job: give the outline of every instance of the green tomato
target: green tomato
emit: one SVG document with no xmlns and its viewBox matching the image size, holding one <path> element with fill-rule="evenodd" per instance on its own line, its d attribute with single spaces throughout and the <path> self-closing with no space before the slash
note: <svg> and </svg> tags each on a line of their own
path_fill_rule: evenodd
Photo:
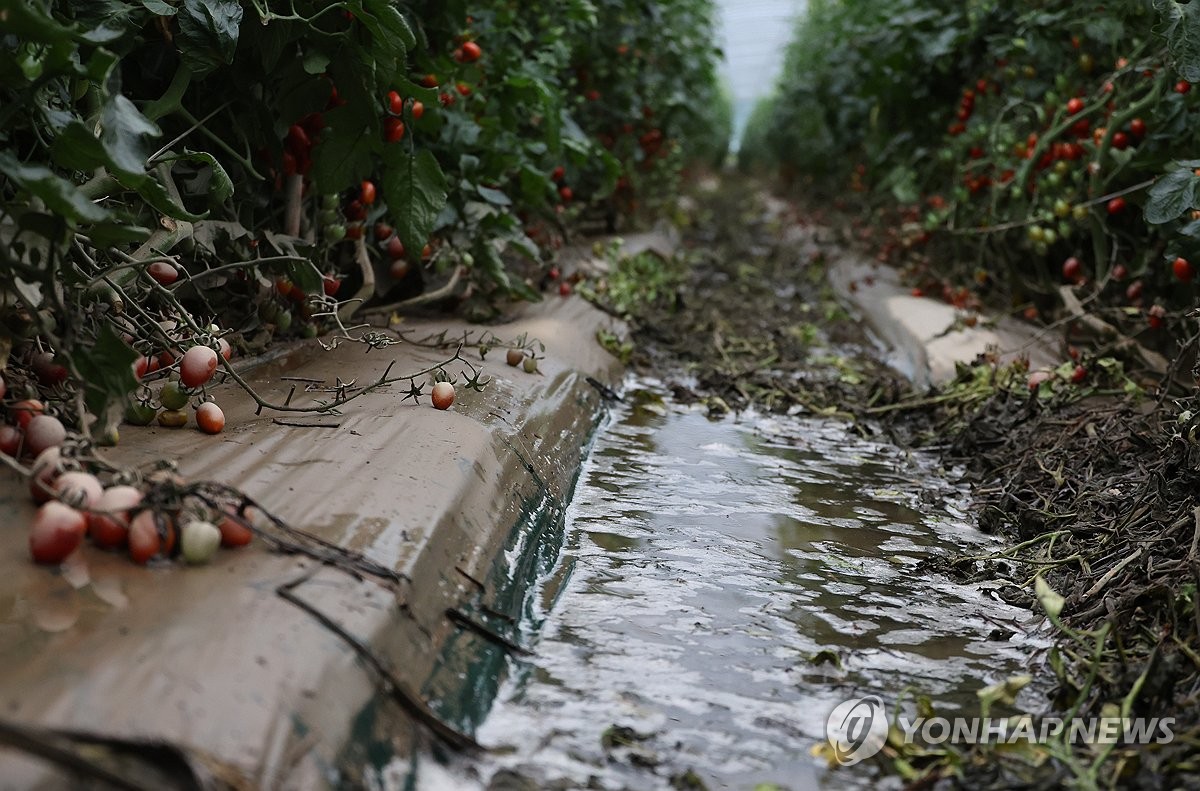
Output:
<svg viewBox="0 0 1200 791">
<path fill-rule="evenodd" d="M 1058 188 L 1061 184 L 1061 176 L 1055 172 L 1050 172 L 1044 177 L 1044 181 L 1047 186 L 1052 189 Z"/>
<path fill-rule="evenodd" d="M 338 242 L 345 238 L 346 234 L 346 229 L 344 225 L 338 224 L 332 224 L 324 226 L 324 236 L 327 241 L 333 243 Z"/>
<path fill-rule="evenodd" d="M 280 310 L 274 324 L 280 332 L 285 332 L 289 330 L 292 324 L 293 318 L 289 310 Z"/>
<path fill-rule="evenodd" d="M 1058 238 L 1056 231 L 1052 228 L 1045 228 L 1043 236 L 1045 245 L 1047 246 L 1055 244 Z"/>
<path fill-rule="evenodd" d="M 1059 218 L 1066 218 L 1071 212 L 1071 207 L 1065 199 L 1060 198 L 1055 201 L 1053 210 L 1055 215 Z"/>
<path fill-rule="evenodd" d="M 340 218 L 340 213 L 334 209 L 324 209 L 318 213 L 319 222 L 324 225 L 329 225 L 337 223 Z"/>
<path fill-rule="evenodd" d="M 1074 227 L 1067 221 L 1064 220 L 1059 222 L 1058 226 L 1058 234 L 1060 238 L 1065 239 L 1069 238 L 1073 235 Z"/>
<path fill-rule="evenodd" d="M 1082 205 L 1076 205 L 1072 210 L 1072 216 L 1077 221 L 1083 221 L 1087 219 L 1089 214 L 1087 207 Z"/>
<path fill-rule="evenodd" d="M 1070 163 L 1064 160 L 1060 160 L 1054 164 L 1054 172 L 1061 176 L 1066 175 L 1071 169 Z"/>
<path fill-rule="evenodd" d="M 157 410 L 152 405 L 142 402 L 137 402 L 130 405 L 126 408 L 124 418 L 127 423 L 138 426 L 146 426 L 153 422 L 157 414 Z"/>
<path fill-rule="evenodd" d="M 163 387 L 159 395 L 160 402 L 165 409 L 170 410 L 182 410 L 187 406 L 189 399 L 189 395 L 178 382 L 173 380 L 167 382 Z"/>
<path fill-rule="evenodd" d="M 322 196 L 321 203 L 322 208 L 326 210 L 335 210 L 338 208 L 340 200 L 339 196 L 335 193 L 331 194 L 326 194 Z"/>
<path fill-rule="evenodd" d="M 1044 241 L 1045 237 L 1045 229 L 1038 225 L 1034 225 L 1028 228 L 1027 235 L 1030 241 L 1036 243 L 1040 243 Z"/>
</svg>

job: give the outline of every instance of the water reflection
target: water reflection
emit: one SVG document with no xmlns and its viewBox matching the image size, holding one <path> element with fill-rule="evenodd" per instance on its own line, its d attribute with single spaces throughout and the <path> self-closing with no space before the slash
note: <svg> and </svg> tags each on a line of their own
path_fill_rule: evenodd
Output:
<svg viewBox="0 0 1200 791">
<path fill-rule="evenodd" d="M 638 789 L 668 788 L 672 776 L 691 770 L 711 788 L 749 789 L 766 781 L 791 789 L 874 784 L 865 767 L 830 774 L 810 757 L 809 748 L 823 737 L 825 715 L 839 701 L 873 691 L 890 701 L 914 683 L 946 709 L 973 703 L 976 688 L 1022 670 L 1028 644 L 988 641 L 998 622 L 1024 622 L 1030 615 L 942 578 L 917 575 L 913 567 L 936 547 L 966 548 L 990 543 L 963 521 L 961 492 L 950 487 L 927 461 L 850 433 L 844 426 L 826 421 L 768 417 L 711 422 L 698 413 L 676 410 L 660 415 L 631 410 L 618 416 L 598 441 L 568 512 L 564 556 L 534 621 L 544 620 L 533 657 L 516 662 L 477 738 L 496 749 L 490 757 L 419 771 L 421 788 L 492 787 Z M 606 750 L 602 736 L 614 724 L 632 729 L 627 746 Z"/>
</svg>

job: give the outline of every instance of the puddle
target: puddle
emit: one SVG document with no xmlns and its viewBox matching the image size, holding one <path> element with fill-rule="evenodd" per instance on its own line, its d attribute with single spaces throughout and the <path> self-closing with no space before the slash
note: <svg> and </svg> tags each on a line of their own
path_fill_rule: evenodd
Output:
<svg viewBox="0 0 1200 791">
<path fill-rule="evenodd" d="M 1032 644 L 1020 635 L 1034 616 L 973 588 L 914 572 L 918 561 L 935 551 L 988 551 L 996 542 L 972 528 L 964 512 L 965 492 L 950 485 L 929 459 L 858 437 L 837 421 L 763 416 L 713 422 L 701 414 L 670 407 L 661 415 L 627 406 L 601 432 L 567 511 L 560 558 L 543 573 L 527 603 L 521 628 L 535 653 L 506 659 L 491 707 L 475 732 L 489 754 L 440 762 L 427 755 L 376 774 L 379 787 L 431 789 L 659 789 L 689 770 L 710 789 L 753 789 L 762 782 L 788 789 L 876 787 L 868 763 L 830 773 L 809 749 L 824 739 L 826 716 L 837 703 L 868 694 L 878 694 L 889 706 L 910 686 L 929 696 L 941 712 L 977 711 L 976 689 L 1024 670 Z"/>
</svg>

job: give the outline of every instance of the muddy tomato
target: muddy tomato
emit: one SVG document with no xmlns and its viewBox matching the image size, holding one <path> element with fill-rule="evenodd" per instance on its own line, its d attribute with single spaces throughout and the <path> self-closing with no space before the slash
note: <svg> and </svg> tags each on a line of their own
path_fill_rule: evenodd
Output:
<svg viewBox="0 0 1200 791">
<path fill-rule="evenodd" d="M 14 426 L 4 425 L 0 425 L 0 453 L 13 457 L 16 457 L 21 447 L 24 435 L 21 429 Z"/>
<path fill-rule="evenodd" d="M 86 520 L 82 512 L 58 502 L 47 502 L 39 508 L 33 519 L 29 540 L 30 551 L 34 561 L 40 564 L 59 564 L 80 546 L 86 529 Z"/>
<path fill-rule="evenodd" d="M 96 546 L 107 549 L 124 546 L 128 539 L 130 520 L 130 511 L 141 503 L 143 495 L 140 490 L 131 486 L 119 485 L 105 489 L 87 516 L 87 533 Z"/>
<path fill-rule="evenodd" d="M 51 447 L 38 455 L 31 466 L 32 472 L 29 481 L 29 489 L 33 501 L 39 505 L 53 499 L 54 483 L 60 473 L 61 454 L 58 447 Z"/>
<path fill-rule="evenodd" d="M 196 423 L 201 431 L 208 434 L 218 434 L 225 428 L 225 417 L 220 407 L 212 402 L 205 402 L 196 409 Z"/>
<path fill-rule="evenodd" d="M 36 399 L 26 399 L 15 403 L 9 407 L 9 411 L 16 425 L 25 430 L 35 417 L 43 414 L 45 410 L 44 404 L 40 401 Z"/>
<path fill-rule="evenodd" d="M 38 352 L 32 356 L 30 366 L 41 384 L 47 387 L 52 387 L 63 383 L 68 377 L 68 369 L 60 363 L 56 362 L 53 355 L 48 352 Z"/>
<path fill-rule="evenodd" d="M 431 396 L 433 405 L 436 409 L 442 410 L 446 410 L 454 403 L 455 397 L 455 390 L 452 384 L 448 382 L 438 382 L 433 387 Z"/>
<path fill-rule="evenodd" d="M 190 348 L 183 355 L 180 366 L 180 380 L 184 387 L 191 388 L 199 387 L 205 384 L 211 379 L 219 364 L 219 357 L 216 351 L 207 346 L 198 345 Z"/>
<path fill-rule="evenodd" d="M 520 365 L 523 361 L 525 357 L 524 350 L 514 348 L 508 350 L 506 354 L 506 363 L 510 366 L 515 367 Z"/>
<path fill-rule="evenodd" d="M 103 488 L 97 478 L 89 473 L 78 471 L 67 471 L 58 476 L 53 485 L 55 498 L 73 507 L 84 509 L 91 508 L 100 498 L 103 492 Z"/>
<path fill-rule="evenodd" d="M 60 446 L 66 438 L 66 430 L 62 423 L 57 418 L 46 415 L 38 415 L 32 418 L 25 428 L 26 448 L 29 453 L 36 456 L 48 448 Z"/>
</svg>

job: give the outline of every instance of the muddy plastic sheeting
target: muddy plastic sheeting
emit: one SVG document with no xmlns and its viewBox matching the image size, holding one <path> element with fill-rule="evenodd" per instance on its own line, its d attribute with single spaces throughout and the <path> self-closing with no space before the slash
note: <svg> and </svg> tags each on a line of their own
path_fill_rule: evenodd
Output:
<svg viewBox="0 0 1200 791">
<path fill-rule="evenodd" d="M 367 766 L 433 742 L 470 750 L 470 738 L 434 715 L 420 690 L 437 669 L 448 638 L 477 626 L 471 612 L 487 611 L 504 624 L 503 602 L 491 601 L 494 559 L 539 509 L 562 507 L 600 413 L 601 392 L 587 377 L 611 384 L 618 365 L 594 342 L 595 331 L 612 322 L 579 300 L 553 298 L 512 323 L 486 328 L 504 340 L 528 333 L 548 346 L 539 375 L 505 366 L 503 349 L 492 351 L 483 364 L 491 383 L 481 394 L 459 387 L 457 403 L 446 413 L 402 398 L 407 387 L 400 383 L 348 403 L 337 416 L 257 414 L 254 401 L 230 383 L 214 391 L 229 421 L 223 434 L 208 437 L 193 429 L 123 428 L 121 444 L 107 455 L 116 462 L 140 464 L 162 457 L 178 459 L 185 478 L 235 484 L 293 525 L 397 573 L 393 581 L 270 551 L 259 541 L 246 550 L 221 552 L 213 564 L 191 569 L 174 562 L 138 568 L 124 556 L 84 547 L 60 571 L 35 566 L 28 558 L 26 525 L 34 510 L 15 474 L 0 472 L 0 742 L 21 747 L 0 747 L 0 788 L 79 787 L 80 773 L 96 782 L 110 773 L 134 787 L 304 788 L 361 784 Z M 293 378 L 371 382 L 395 359 L 393 374 L 424 369 L 453 353 L 406 343 L 372 351 L 353 343 L 326 352 L 313 340 L 248 370 L 246 377 L 264 398 L 301 404 L 329 394 L 305 391 Z M 409 321 L 410 338 L 446 329 L 451 336 L 474 327 Z M 504 636 L 486 628 L 481 632 L 504 646 Z M 468 345 L 463 354 L 478 364 L 478 351 Z"/>
</svg>

